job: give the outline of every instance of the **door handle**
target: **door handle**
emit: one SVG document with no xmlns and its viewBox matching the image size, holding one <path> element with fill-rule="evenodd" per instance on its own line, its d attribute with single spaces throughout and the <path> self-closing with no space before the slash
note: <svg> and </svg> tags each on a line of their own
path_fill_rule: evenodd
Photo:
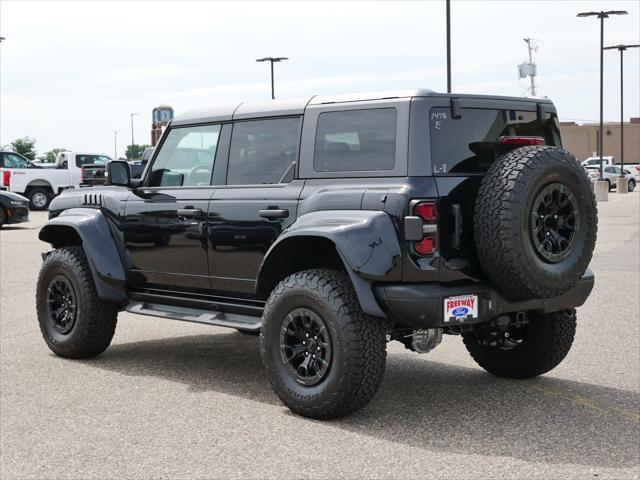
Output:
<svg viewBox="0 0 640 480">
<path fill-rule="evenodd" d="M 181 208 L 177 210 L 177 215 L 180 217 L 194 217 L 199 215 L 202 214 L 202 210 L 197 208 Z"/>
<path fill-rule="evenodd" d="M 264 209 L 259 211 L 259 216 L 264 218 L 271 219 L 287 218 L 289 215 L 289 211 L 286 209 Z"/>
</svg>

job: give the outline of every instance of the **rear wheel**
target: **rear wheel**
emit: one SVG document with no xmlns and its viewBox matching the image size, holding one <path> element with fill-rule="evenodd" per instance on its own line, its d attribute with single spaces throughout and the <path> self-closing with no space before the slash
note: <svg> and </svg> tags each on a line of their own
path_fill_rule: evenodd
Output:
<svg viewBox="0 0 640 480">
<path fill-rule="evenodd" d="M 575 309 L 566 311 L 543 314 L 530 313 L 528 322 L 521 324 L 511 324 L 507 327 L 500 328 L 494 325 L 479 324 L 475 326 L 473 331 L 462 334 L 464 344 L 474 360 L 485 370 L 497 376 L 520 379 L 529 378 L 544 374 L 557 366 L 567 355 L 574 339 L 576 327 L 576 318 Z"/>
<path fill-rule="evenodd" d="M 636 186 L 636 182 L 635 181 L 631 179 L 628 183 L 628 190 L 629 192 L 633 192 Z"/>
<path fill-rule="evenodd" d="M 114 334 L 117 321 L 118 306 L 104 301 L 98 297 L 92 275 L 83 248 L 76 246 L 56 249 L 48 255 L 43 264 L 38 278 L 36 300 L 38 319 L 42 335 L 49 348 L 57 355 L 67 358 L 88 358 L 102 353 L 109 345 Z"/>
<path fill-rule="evenodd" d="M 274 289 L 265 308 L 261 338 L 262 357 L 272 384 L 281 401 L 294 412 L 307 417 L 323 419 L 339 417 L 361 409 L 371 400 L 382 380 L 386 355 L 386 334 L 382 320 L 363 313 L 347 274 L 330 270 L 309 270 L 290 275 Z"/>
<path fill-rule="evenodd" d="M 43 210 L 47 208 L 50 202 L 50 195 L 47 189 L 37 187 L 39 188 L 33 188 L 29 190 L 28 196 L 30 203 L 30 208 L 34 210 Z"/>
</svg>

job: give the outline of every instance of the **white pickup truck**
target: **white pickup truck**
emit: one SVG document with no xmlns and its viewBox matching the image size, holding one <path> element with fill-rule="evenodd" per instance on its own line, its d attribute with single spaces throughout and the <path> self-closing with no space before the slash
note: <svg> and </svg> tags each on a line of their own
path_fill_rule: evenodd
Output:
<svg viewBox="0 0 640 480">
<path fill-rule="evenodd" d="M 628 171 L 636 179 L 636 183 L 640 183 L 640 164 L 624 163 L 624 169 Z M 593 167 L 599 167 L 600 157 L 594 156 L 586 159 L 581 163 L 584 168 Z M 615 166 L 620 167 L 620 163 L 616 161 L 613 156 L 603 156 L 603 167 L 611 166 Z"/>
<path fill-rule="evenodd" d="M 53 168 L 44 168 L 33 163 L 17 153 L 2 151 L 0 155 L 0 189 L 15 192 L 25 196 L 30 200 L 30 208 L 34 210 L 42 210 L 47 208 L 52 198 L 59 194 L 64 189 L 81 187 L 104 183 L 104 167 L 111 159 L 108 155 L 91 153 L 71 152 L 58 152 Z"/>
</svg>

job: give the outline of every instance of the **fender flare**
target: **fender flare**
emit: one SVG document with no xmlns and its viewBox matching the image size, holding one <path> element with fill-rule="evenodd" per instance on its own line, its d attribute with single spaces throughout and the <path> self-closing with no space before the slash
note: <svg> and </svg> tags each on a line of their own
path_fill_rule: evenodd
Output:
<svg viewBox="0 0 640 480">
<path fill-rule="evenodd" d="M 127 277 L 115 240 L 112 234 L 106 218 L 100 210 L 85 208 L 76 208 L 63 211 L 59 216 L 48 221 L 41 229 L 39 233 L 39 239 L 56 247 L 66 246 L 77 242 L 75 235 L 79 239 L 84 250 L 89 264 L 98 295 L 101 299 L 122 305 L 127 301 L 126 286 Z M 45 253 L 42 258 L 47 258 Z"/>
<path fill-rule="evenodd" d="M 397 232 L 391 218 L 387 213 L 380 211 L 343 210 L 339 211 L 321 211 L 308 213 L 301 216 L 280 236 L 267 252 L 260 268 L 256 285 L 259 292 L 266 273 L 282 255 L 287 255 L 287 244 L 291 239 L 303 237 L 322 237 L 333 243 L 349 275 L 362 308 L 366 313 L 380 317 L 386 317 L 373 295 L 372 283 L 377 280 L 384 281 L 399 281 L 401 277 L 401 261 L 402 255 Z"/>
</svg>

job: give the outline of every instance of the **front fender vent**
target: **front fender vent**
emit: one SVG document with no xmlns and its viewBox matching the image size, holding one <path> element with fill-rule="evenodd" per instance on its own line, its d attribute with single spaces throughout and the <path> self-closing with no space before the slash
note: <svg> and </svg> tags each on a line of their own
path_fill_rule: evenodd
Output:
<svg viewBox="0 0 640 480">
<path fill-rule="evenodd" d="M 98 193 L 86 193 L 85 195 L 84 193 L 83 205 L 88 206 L 94 206 L 101 207 L 103 204 L 102 194 Z"/>
</svg>

